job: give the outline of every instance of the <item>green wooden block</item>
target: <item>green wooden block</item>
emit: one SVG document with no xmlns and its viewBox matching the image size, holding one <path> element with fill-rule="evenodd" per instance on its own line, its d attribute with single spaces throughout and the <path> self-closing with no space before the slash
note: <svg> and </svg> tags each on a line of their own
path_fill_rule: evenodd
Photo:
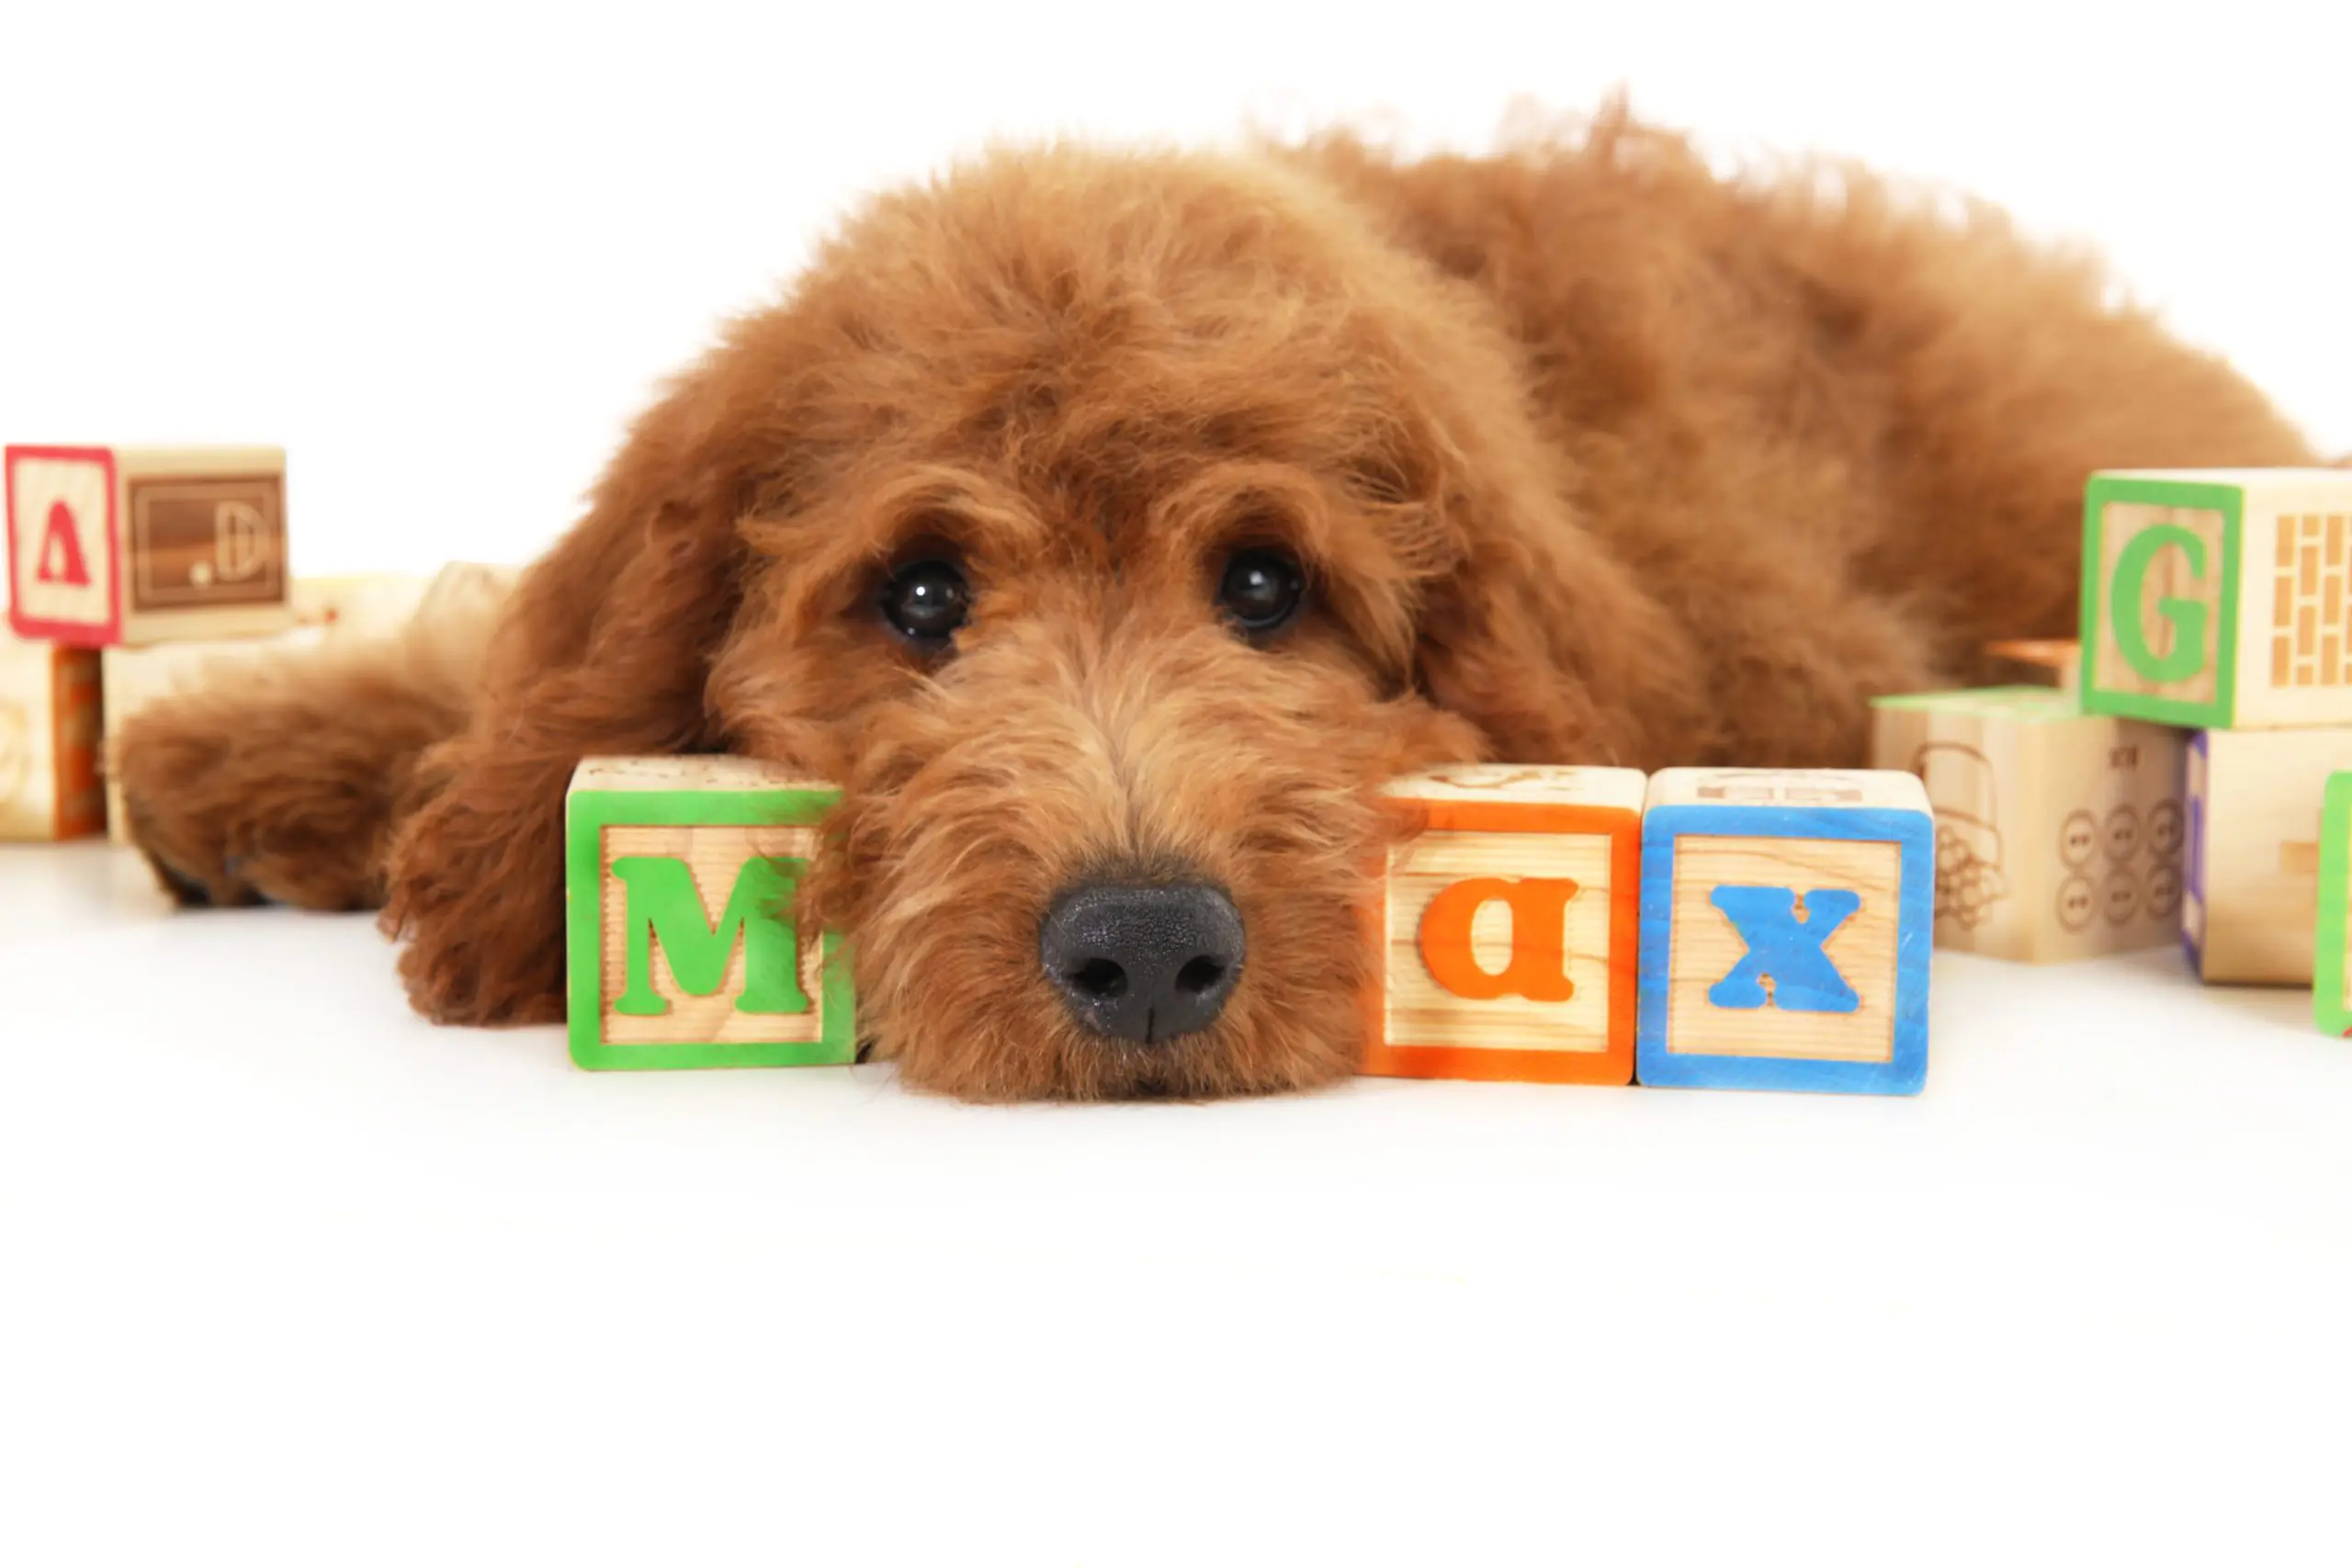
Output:
<svg viewBox="0 0 2352 1568">
<path fill-rule="evenodd" d="M 574 1062 L 590 1069 L 802 1066 L 852 1062 L 856 1049 L 854 999 L 846 955 L 835 933 L 804 945 L 794 929 L 792 902 L 817 849 L 819 827 L 839 793 L 745 758 L 702 757 L 668 759 L 587 759 L 577 769 L 566 798 L 569 1041 Z"/>
<path fill-rule="evenodd" d="M 2269 728 L 2352 724 L 2352 474 L 2334 469 L 2113 470 L 2094 475 L 2086 487 L 2081 600 L 2082 692 L 2085 711 L 2210 729 Z"/>
<path fill-rule="evenodd" d="M 2352 940 L 2352 772 L 2337 772 L 2329 776 L 2324 791 L 2319 852 L 2319 882 L 2314 971 L 2313 1012 L 2318 1028 L 2335 1035 L 2352 1035 L 2352 962 L 2347 962 L 2347 945 Z"/>
</svg>

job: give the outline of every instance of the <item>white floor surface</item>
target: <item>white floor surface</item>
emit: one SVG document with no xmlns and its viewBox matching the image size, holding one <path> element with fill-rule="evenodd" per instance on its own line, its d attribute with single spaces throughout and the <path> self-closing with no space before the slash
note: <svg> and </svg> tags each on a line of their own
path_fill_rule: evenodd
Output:
<svg viewBox="0 0 2352 1568">
<path fill-rule="evenodd" d="M 570 1066 L 559 1031 L 441 1031 L 409 1013 L 370 920 L 268 910 L 171 915 L 129 855 L 95 846 L 0 849 L 0 1562 L 2346 1562 L 2352 1522 L 2352 1044 L 2313 1032 L 2301 993 L 2200 990 L 2170 952 L 2047 971 L 1939 957 L 1928 1092 L 1900 1100 L 1363 1080 L 1317 1096 L 1200 1106 L 974 1108 L 903 1093 L 888 1068 L 592 1076 Z"/>
</svg>

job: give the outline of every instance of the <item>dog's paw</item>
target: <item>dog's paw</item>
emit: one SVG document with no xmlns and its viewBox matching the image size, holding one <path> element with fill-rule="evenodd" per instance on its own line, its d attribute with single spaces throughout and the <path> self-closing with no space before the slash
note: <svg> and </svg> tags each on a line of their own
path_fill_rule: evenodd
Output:
<svg viewBox="0 0 2352 1568">
<path fill-rule="evenodd" d="M 382 928 L 401 943 L 399 972 L 414 1010 L 438 1023 L 483 1026 L 560 1022 L 565 1015 L 565 958 L 560 798 L 503 818 L 478 809 L 461 786 L 432 801 L 404 825 L 393 851 Z"/>
<path fill-rule="evenodd" d="M 262 903 L 262 895 L 241 874 L 244 859 L 232 842 L 237 811 L 222 776 L 229 767 L 231 739 L 214 727 L 178 721 L 164 706 L 134 716 L 110 750 L 107 765 L 119 786 L 129 838 L 146 858 L 165 895 L 186 907 L 224 907 Z"/>
<path fill-rule="evenodd" d="M 130 838 L 147 858 L 165 893 L 186 907 L 232 907 L 273 902 L 321 909 L 364 908 L 380 900 L 380 879 L 372 868 L 376 821 L 381 818 L 384 780 L 344 776 L 332 755 L 238 720 L 238 716 L 206 701 L 165 701 L 133 715 L 110 750 L 108 765 L 119 784 Z"/>
</svg>

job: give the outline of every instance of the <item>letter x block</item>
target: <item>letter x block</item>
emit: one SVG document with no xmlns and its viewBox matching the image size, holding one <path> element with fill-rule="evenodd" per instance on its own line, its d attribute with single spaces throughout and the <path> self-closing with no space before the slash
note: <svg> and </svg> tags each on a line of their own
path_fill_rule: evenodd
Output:
<svg viewBox="0 0 2352 1568">
<path fill-rule="evenodd" d="M 280 631 L 295 625 L 287 565 L 284 451 L 275 448 L 129 448 L 11 446 L 5 450 L 10 621 L 20 636 L 85 647 L 130 646 Z"/>
<path fill-rule="evenodd" d="M 2352 471 L 2285 469 L 2115 471 L 2093 475 L 2086 491 L 2081 614 L 2085 709 L 2191 728 L 2257 729 L 2352 723 Z"/>
<path fill-rule="evenodd" d="M 1935 875 L 1933 820 L 1920 780 L 1898 772 L 1678 770 L 1652 778 L 1644 825 L 1637 1079 L 1654 1085 L 1912 1094 L 1924 1084 Z"/>
<path fill-rule="evenodd" d="M 804 944 L 796 933 L 792 903 L 817 846 L 818 826 L 839 793 L 746 759 L 713 757 L 677 759 L 589 759 L 579 765 L 566 800 L 570 1038 L 574 1062 L 590 1068 L 763 1066 L 846 1063 L 854 1060 L 856 1040 L 851 984 L 837 936 Z"/>
<path fill-rule="evenodd" d="M 1380 972 L 1372 989 L 1366 1072 L 1378 1075 L 1626 1085 L 1632 1077 L 1641 812 L 1645 777 L 1631 769 L 1466 764 L 1399 780 L 1385 793 L 1408 835 L 1391 848 L 1372 935 Z"/>
</svg>

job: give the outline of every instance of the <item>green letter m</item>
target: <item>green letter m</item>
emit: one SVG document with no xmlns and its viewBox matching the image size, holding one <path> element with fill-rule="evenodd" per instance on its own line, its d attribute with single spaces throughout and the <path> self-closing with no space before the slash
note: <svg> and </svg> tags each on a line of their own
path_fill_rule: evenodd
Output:
<svg viewBox="0 0 2352 1568">
<path fill-rule="evenodd" d="M 620 1014 L 653 1017 L 666 1015 L 671 1004 L 651 987 L 651 946 L 657 938 L 679 987 L 691 995 L 708 997 L 718 989 L 739 939 L 744 947 L 744 983 L 734 1010 L 755 1014 L 802 1013 L 812 1006 L 800 985 L 797 938 L 790 919 L 777 918 L 795 893 L 801 862 L 758 858 L 744 862 L 715 929 L 690 866 L 676 858 L 624 855 L 612 861 L 611 871 L 625 885 L 626 986 L 613 1010 Z"/>
</svg>

